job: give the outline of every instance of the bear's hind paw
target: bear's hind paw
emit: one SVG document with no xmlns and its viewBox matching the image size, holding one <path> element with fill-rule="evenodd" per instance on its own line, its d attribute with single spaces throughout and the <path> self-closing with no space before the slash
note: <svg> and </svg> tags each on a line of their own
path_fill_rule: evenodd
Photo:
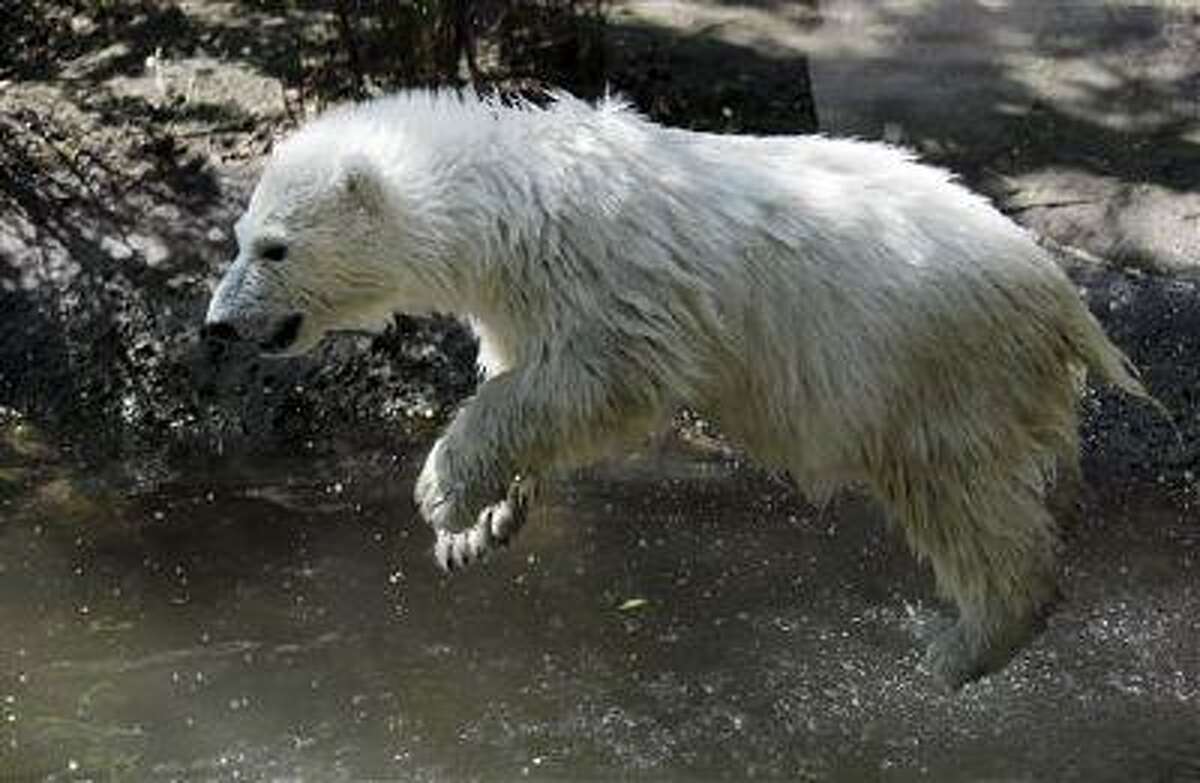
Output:
<svg viewBox="0 0 1200 783">
<path fill-rule="evenodd" d="M 1022 648 L 1026 646 L 1040 628 L 1040 624 L 1034 618 L 1014 620 L 987 633 L 977 626 L 960 620 L 939 632 L 930 643 L 924 659 L 924 666 L 936 679 L 953 692 L 974 681 L 1003 669 Z"/>
</svg>

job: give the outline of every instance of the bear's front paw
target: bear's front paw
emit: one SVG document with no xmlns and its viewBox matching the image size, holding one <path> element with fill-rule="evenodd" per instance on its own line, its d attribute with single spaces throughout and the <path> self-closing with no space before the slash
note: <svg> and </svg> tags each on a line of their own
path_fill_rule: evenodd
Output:
<svg viewBox="0 0 1200 783">
<path fill-rule="evenodd" d="M 525 521 L 526 512 L 523 493 L 511 493 L 509 498 L 487 507 L 479 515 L 478 521 L 468 529 L 460 532 L 438 531 L 434 551 L 435 560 L 444 571 L 451 571 L 462 568 L 481 559 L 498 546 L 506 546 Z"/>
<path fill-rule="evenodd" d="M 414 498 L 421 514 L 427 523 L 440 533 L 464 533 L 475 524 L 476 519 L 465 501 L 466 488 L 465 483 L 451 478 L 446 458 L 444 441 L 440 438 L 432 448 L 417 479 L 414 490 Z"/>
</svg>

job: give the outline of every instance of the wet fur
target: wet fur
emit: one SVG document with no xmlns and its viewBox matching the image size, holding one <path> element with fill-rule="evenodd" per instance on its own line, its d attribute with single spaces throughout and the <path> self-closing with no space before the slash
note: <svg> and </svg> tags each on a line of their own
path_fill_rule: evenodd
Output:
<svg viewBox="0 0 1200 783">
<path fill-rule="evenodd" d="M 947 174 L 887 145 L 816 137 L 754 138 L 694 133 L 655 126 L 616 101 L 590 106 L 564 95 L 546 110 L 427 93 L 409 93 L 330 113 L 279 147 L 239 228 L 245 246 L 265 226 L 308 245 L 293 266 L 271 269 L 269 285 L 218 291 L 209 319 L 253 318 L 266 325 L 296 309 L 310 314 L 300 348 L 330 328 L 378 321 L 393 310 L 457 312 L 476 328 L 486 380 L 455 417 L 430 454 L 415 489 L 420 510 L 439 535 L 438 556 L 446 565 L 465 564 L 516 532 L 526 505 L 512 494 L 515 476 L 529 490 L 543 474 L 617 453 L 687 404 L 710 417 L 766 464 L 787 469 L 802 489 L 818 500 L 846 483 L 868 487 L 935 572 L 940 590 L 957 604 L 961 618 L 932 644 L 927 661 L 952 686 L 1002 666 L 1033 632 L 1038 614 L 1054 594 L 1055 523 L 1043 501 L 1056 470 L 1077 471 L 1076 400 L 1085 371 L 1137 395 L 1146 394 L 1063 274 L 1026 233 Z M 253 261 L 240 258 L 242 277 L 253 273 Z"/>
</svg>

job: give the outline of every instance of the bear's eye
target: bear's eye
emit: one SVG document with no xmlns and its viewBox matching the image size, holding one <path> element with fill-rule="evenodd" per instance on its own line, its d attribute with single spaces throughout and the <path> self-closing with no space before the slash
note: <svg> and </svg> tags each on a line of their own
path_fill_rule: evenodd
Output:
<svg viewBox="0 0 1200 783">
<path fill-rule="evenodd" d="M 287 257 L 288 249 L 286 245 L 280 244 L 272 244 L 264 247 L 260 252 L 261 257 L 269 261 L 276 262 L 281 262 Z"/>
</svg>

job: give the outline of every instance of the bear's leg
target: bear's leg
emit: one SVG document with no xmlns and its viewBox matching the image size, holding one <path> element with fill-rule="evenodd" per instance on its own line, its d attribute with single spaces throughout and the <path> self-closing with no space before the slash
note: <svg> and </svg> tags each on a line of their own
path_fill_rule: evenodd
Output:
<svg viewBox="0 0 1200 783">
<path fill-rule="evenodd" d="M 937 678 L 953 689 L 1003 667 L 1036 633 L 1044 611 L 1055 596 L 1054 561 L 1057 540 L 1054 521 L 1043 503 L 1043 476 L 1039 467 L 1032 464 L 1023 469 L 963 475 L 952 467 L 914 471 L 906 467 L 892 473 L 891 480 L 878 483 L 879 494 L 919 556 L 931 562 L 940 591 L 958 604 L 959 618 L 931 642 L 925 662 Z"/>
<path fill-rule="evenodd" d="M 553 360 L 545 359 L 535 365 L 514 368 L 485 381 L 459 412 L 430 452 L 415 486 L 415 499 L 425 520 L 437 531 L 436 558 L 445 569 L 464 566 L 512 536 L 523 523 L 535 478 L 555 468 L 583 464 L 606 453 L 648 424 L 657 408 L 646 395 L 651 386 L 643 380 L 622 383 L 621 374 L 579 361 L 588 354 L 581 349 Z"/>
</svg>

